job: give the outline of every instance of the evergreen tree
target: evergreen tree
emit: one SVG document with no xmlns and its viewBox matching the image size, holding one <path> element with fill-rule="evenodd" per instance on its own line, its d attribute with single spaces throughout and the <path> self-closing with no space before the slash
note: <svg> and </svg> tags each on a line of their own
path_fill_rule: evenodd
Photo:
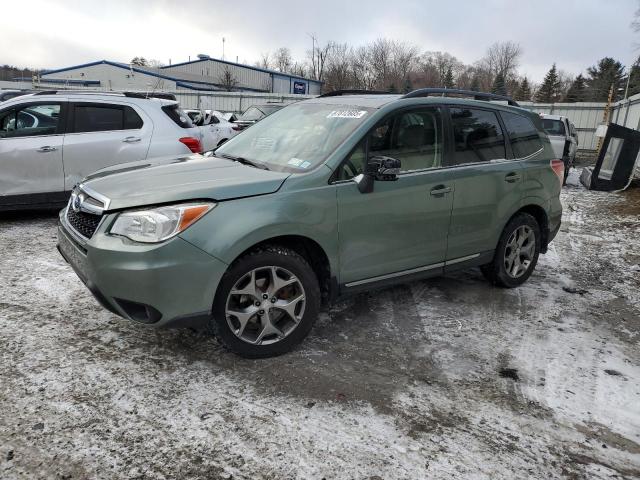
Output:
<svg viewBox="0 0 640 480">
<path fill-rule="evenodd" d="M 480 84 L 479 79 L 477 74 L 474 74 L 474 76 L 472 78 L 470 89 L 472 91 L 480 91 Z"/>
<path fill-rule="evenodd" d="M 610 57 L 605 57 L 598 62 L 598 64 L 587 69 L 588 77 L 586 80 L 587 90 L 587 100 L 601 102 L 606 102 L 612 85 L 614 90 L 613 101 L 617 100 L 620 96 L 624 94 L 625 81 L 624 76 L 624 66 L 618 61 Z"/>
<path fill-rule="evenodd" d="M 630 74 L 628 94 L 628 97 L 635 95 L 640 93 L 640 56 L 636 61 L 631 68 Z"/>
<path fill-rule="evenodd" d="M 505 78 L 503 73 L 499 72 L 496 76 L 492 84 L 491 93 L 502 95 L 507 95 Z"/>
<path fill-rule="evenodd" d="M 391 83 L 388 88 L 387 91 L 390 93 L 398 93 L 397 88 L 395 84 L 396 83 Z"/>
<path fill-rule="evenodd" d="M 517 89 L 515 91 L 514 95 L 514 99 L 518 101 L 531 101 L 532 94 L 531 87 L 527 78 L 528 77 L 524 77 L 522 81 L 518 85 Z"/>
<path fill-rule="evenodd" d="M 454 79 L 452 69 L 450 66 L 446 71 L 443 80 L 443 87 L 446 88 L 450 89 L 455 87 Z"/>
<path fill-rule="evenodd" d="M 538 90 L 535 99 L 537 102 L 550 103 L 556 102 L 558 100 L 560 84 L 557 71 L 556 64 L 554 63 L 548 73 L 546 74 L 542 84 Z"/>
<path fill-rule="evenodd" d="M 569 88 L 563 102 L 575 103 L 573 102 L 583 102 L 587 100 L 586 93 L 587 95 L 585 78 L 580 73 L 574 80 Z"/>
</svg>

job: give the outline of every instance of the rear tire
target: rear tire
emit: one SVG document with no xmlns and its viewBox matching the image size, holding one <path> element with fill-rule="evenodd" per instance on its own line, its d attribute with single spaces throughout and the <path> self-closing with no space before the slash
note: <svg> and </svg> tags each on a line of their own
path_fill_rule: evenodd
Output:
<svg viewBox="0 0 640 480">
<path fill-rule="evenodd" d="M 527 280 L 535 269 L 541 248 L 541 234 L 539 225 L 535 218 L 527 213 L 521 212 L 514 216 L 505 227 L 500 237 L 492 262 L 482 266 L 481 270 L 486 279 L 495 285 L 506 288 L 513 288 L 521 285 Z"/>
<path fill-rule="evenodd" d="M 271 245 L 252 251 L 236 260 L 229 268 L 221 280 L 214 300 L 212 317 L 209 323 L 209 331 L 215 335 L 222 345 L 234 353 L 247 358 L 271 357 L 283 354 L 291 350 L 307 336 L 319 314 L 321 297 L 318 279 L 306 259 L 294 251 L 277 245 Z"/>
</svg>

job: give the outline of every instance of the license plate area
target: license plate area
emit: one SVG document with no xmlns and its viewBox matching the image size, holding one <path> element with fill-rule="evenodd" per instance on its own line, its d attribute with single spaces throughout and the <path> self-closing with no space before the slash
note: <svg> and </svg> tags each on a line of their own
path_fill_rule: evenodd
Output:
<svg viewBox="0 0 640 480">
<path fill-rule="evenodd" d="M 72 267 L 76 273 L 85 284 L 87 280 L 86 273 L 87 265 L 86 250 L 75 242 L 60 228 L 58 230 L 58 246 L 61 253 L 65 259 Z"/>
</svg>

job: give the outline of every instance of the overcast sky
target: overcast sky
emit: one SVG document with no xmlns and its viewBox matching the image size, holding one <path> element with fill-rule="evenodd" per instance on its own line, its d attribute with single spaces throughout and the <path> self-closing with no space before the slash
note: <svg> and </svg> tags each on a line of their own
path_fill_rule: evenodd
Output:
<svg viewBox="0 0 640 480">
<path fill-rule="evenodd" d="M 438 0 L 371 0 L 367 1 L 329 0 L 284 1 L 232 0 L 29 0 L 27 5 L 23 2 L 3 2 L 0 17 L 0 29 L 3 39 L 0 45 L 0 64 L 8 63 L 22 67 L 56 68 L 103 59 L 126 62 L 136 55 L 176 64 L 200 53 L 222 57 L 222 37 L 226 37 L 225 58 L 254 64 L 262 52 L 284 46 L 289 47 L 297 59 L 302 59 L 312 43 L 307 33 L 314 33 L 321 42 L 331 40 L 359 45 L 383 36 L 415 44 L 423 51 L 448 51 L 467 64 L 478 60 L 490 44 L 497 41 L 513 40 L 521 44 L 523 51 L 520 72 L 539 82 L 553 62 L 571 74 L 580 73 L 604 56 L 612 56 L 628 65 L 639 53 L 640 34 L 635 34 L 630 27 L 639 0 Z"/>
</svg>

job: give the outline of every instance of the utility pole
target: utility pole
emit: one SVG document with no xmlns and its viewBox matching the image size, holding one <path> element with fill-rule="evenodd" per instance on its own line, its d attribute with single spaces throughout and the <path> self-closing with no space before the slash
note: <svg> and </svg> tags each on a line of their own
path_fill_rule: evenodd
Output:
<svg viewBox="0 0 640 480">
<path fill-rule="evenodd" d="M 222 60 L 226 59 L 225 58 L 225 38 L 223 35 L 222 40 Z"/>
<path fill-rule="evenodd" d="M 607 125 L 609 118 L 611 107 L 611 105 L 613 98 L 615 83 L 612 83 L 609 92 L 608 96 L 607 103 L 604 110 L 602 124 Z M 603 137 L 599 137 L 597 147 L 597 151 L 599 155 L 602 145 Z"/>
</svg>

